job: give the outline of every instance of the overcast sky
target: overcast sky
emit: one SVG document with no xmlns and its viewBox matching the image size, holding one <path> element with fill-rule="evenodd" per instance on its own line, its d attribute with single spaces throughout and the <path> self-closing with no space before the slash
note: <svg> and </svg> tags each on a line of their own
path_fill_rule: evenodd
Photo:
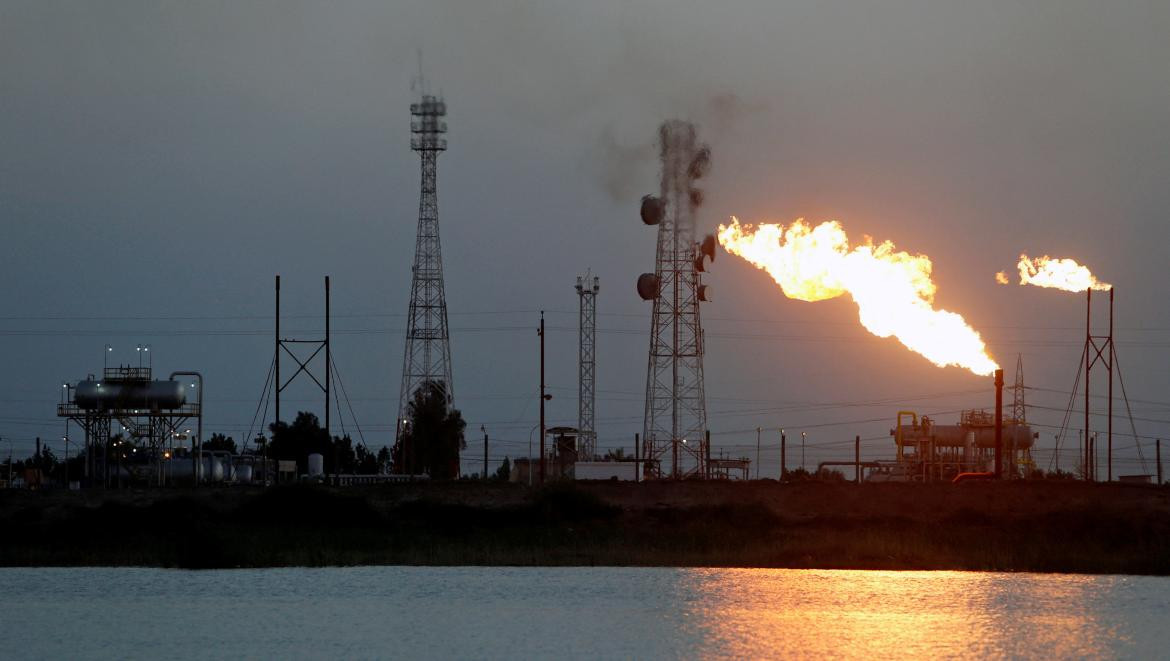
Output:
<svg viewBox="0 0 1170 661">
<path fill-rule="evenodd" d="M 1074 257 L 1117 286 L 1117 346 L 1139 435 L 1170 437 L 1170 318 L 1167 304 L 1170 188 L 1170 6 L 1163 2 L 634 2 L 64 2 L 0 0 L 0 328 L 5 381 L 0 386 L 0 435 L 26 455 L 34 437 L 61 438 L 55 407 L 62 382 L 100 371 L 104 344 L 120 362 L 137 362 L 135 344 L 150 343 L 156 370 L 200 369 L 206 377 L 206 433 L 247 434 L 272 357 L 272 279 L 282 274 L 287 337 L 320 335 L 323 275 L 334 277 L 334 358 L 367 443 L 378 447 L 393 440 L 418 202 L 418 156 L 409 150 L 411 80 L 420 64 L 448 102 L 449 148 L 439 162 L 439 204 L 457 403 L 469 425 L 465 471 L 479 467 L 481 423 L 493 437 L 493 461 L 524 454 L 536 416 L 538 310 L 548 310 L 549 424 L 576 424 L 576 276 L 590 269 L 600 277 L 597 414 L 601 447 L 627 446 L 641 429 L 650 307 L 634 293 L 636 275 L 653 269 L 655 234 L 638 220 L 637 199 L 657 186 L 652 144 L 658 122 L 674 116 L 694 120 L 713 151 L 700 232 L 736 215 L 745 221 L 839 220 L 855 239 L 867 234 L 933 258 L 940 306 L 965 314 L 1012 378 L 1017 352 L 1023 356 L 1034 423 L 1060 425 L 1085 335 L 1083 296 L 993 282 L 1021 253 Z M 935 367 L 890 339 L 876 339 L 859 327 L 851 300 L 805 303 L 788 300 L 765 274 L 722 252 L 708 278 L 716 300 L 704 307 L 708 405 L 715 452 L 755 455 L 755 427 L 767 428 L 763 476 L 777 472 L 776 428 L 808 432 L 807 462 L 851 458 L 853 435 L 866 437 L 866 456 L 892 456 L 888 431 L 899 408 L 933 413 L 950 423 L 958 409 L 991 405 L 991 379 Z M 284 412 L 323 409 L 310 385 L 286 390 Z M 1118 441 L 1118 473 L 1139 472 L 1129 438 Z M 1051 448 L 1054 427 L 1040 425 L 1042 447 Z"/>
</svg>

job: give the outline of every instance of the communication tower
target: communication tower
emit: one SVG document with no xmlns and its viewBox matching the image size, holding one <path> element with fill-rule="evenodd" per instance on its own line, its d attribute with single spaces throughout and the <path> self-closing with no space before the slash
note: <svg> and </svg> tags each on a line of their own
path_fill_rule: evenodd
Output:
<svg viewBox="0 0 1170 661">
<path fill-rule="evenodd" d="M 595 411 L 595 372 L 596 364 L 595 343 L 596 321 L 596 297 L 599 290 L 599 279 L 592 276 L 592 283 L 588 274 L 577 278 L 576 290 L 580 300 L 579 323 L 579 406 L 578 429 L 578 459 L 584 461 L 592 461 L 596 450 Z"/>
<path fill-rule="evenodd" d="M 428 93 L 424 80 L 419 77 L 420 100 L 411 105 L 411 148 L 420 155 L 421 167 L 420 201 L 416 245 L 412 269 L 412 281 L 406 333 L 403 368 L 396 429 L 396 437 L 401 439 L 410 401 L 420 386 L 429 383 L 437 385 L 445 394 L 448 407 L 453 406 L 453 388 L 447 315 L 440 244 L 437 190 L 437 159 L 439 153 L 446 150 L 446 105 L 443 99 Z"/>
<path fill-rule="evenodd" d="M 641 274 L 636 285 L 641 299 L 653 302 L 646 390 L 642 460 L 646 474 L 655 477 L 706 477 L 708 450 L 703 368 L 704 340 L 700 317 L 700 302 L 711 300 L 709 290 L 700 280 L 707 259 L 714 260 L 714 237 L 708 235 L 701 244 L 695 241 L 695 213 L 703 201 L 703 192 L 693 184 L 707 172 L 710 159 L 708 148 L 698 142 L 693 123 L 673 119 L 662 124 L 659 131 L 661 174 L 659 197 L 647 195 L 642 199 L 641 218 L 646 225 L 658 225 L 655 272 Z"/>
</svg>

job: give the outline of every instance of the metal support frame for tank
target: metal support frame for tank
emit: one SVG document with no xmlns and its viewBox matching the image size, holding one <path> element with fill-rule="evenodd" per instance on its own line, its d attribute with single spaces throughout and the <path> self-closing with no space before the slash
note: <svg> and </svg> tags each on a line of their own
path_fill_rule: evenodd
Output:
<svg viewBox="0 0 1170 661">
<path fill-rule="evenodd" d="M 324 429 L 327 438 L 331 439 L 331 369 L 332 365 L 330 336 L 331 312 L 330 306 L 331 292 L 331 276 L 324 276 L 325 333 L 323 339 L 309 340 L 282 338 L 280 332 L 281 308 L 280 309 L 281 275 L 275 275 L 275 332 L 274 377 L 273 382 L 275 406 L 274 411 L 274 423 L 280 423 L 280 406 L 281 394 L 299 375 L 304 374 L 323 392 L 325 401 L 324 418 Z M 282 383 L 280 373 L 282 350 L 297 363 L 298 367 L 292 375 Z M 324 371 L 323 382 L 314 375 L 308 364 L 324 351 Z M 289 347 L 293 345 L 307 345 L 314 350 L 304 361 Z"/>
<path fill-rule="evenodd" d="M 165 482 L 163 466 L 167 445 L 178 433 L 178 429 L 191 419 L 195 419 L 201 434 L 203 383 L 197 372 L 175 372 L 169 377 L 173 380 L 176 375 L 190 375 L 199 376 L 198 403 L 185 403 L 173 409 L 157 408 L 107 408 L 103 409 L 85 408 L 75 401 L 76 392 L 66 386 L 66 396 L 58 406 L 57 416 L 77 424 L 84 433 L 85 460 L 82 480 L 87 487 L 110 485 L 110 456 L 113 422 L 118 421 L 132 440 L 145 439 L 156 463 L 154 483 L 160 486 Z M 150 383 L 152 375 L 151 367 L 110 366 L 103 367 L 101 383 Z M 193 463 L 197 444 L 193 444 Z"/>
<path fill-rule="evenodd" d="M 202 436 L 202 409 L 204 385 L 204 381 L 201 373 L 194 371 L 177 371 L 171 373 L 170 378 L 172 381 L 177 376 L 191 376 L 198 379 L 198 383 L 197 406 L 200 413 L 197 418 L 197 424 L 196 441 L 193 445 L 193 478 L 196 488 L 199 483 L 199 471 L 202 470 L 202 453 L 203 449 Z M 160 472 L 160 484 L 161 482 L 161 470 Z"/>
</svg>

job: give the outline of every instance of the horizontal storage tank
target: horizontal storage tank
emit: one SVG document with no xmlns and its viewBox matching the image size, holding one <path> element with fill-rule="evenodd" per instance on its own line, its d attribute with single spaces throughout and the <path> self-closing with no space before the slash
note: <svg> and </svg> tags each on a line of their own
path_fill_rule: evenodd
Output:
<svg viewBox="0 0 1170 661">
<path fill-rule="evenodd" d="M 167 481 L 177 484 L 190 484 L 193 478 L 192 473 L 195 460 L 189 457 L 178 457 L 165 461 L 164 466 L 164 472 Z M 200 478 L 200 483 L 215 482 L 224 482 L 224 463 L 218 459 L 205 455 L 201 461 Z"/>
<path fill-rule="evenodd" d="M 995 449 L 995 427 L 974 427 L 959 425 L 947 425 L 931 424 L 928 433 L 924 433 L 921 427 L 914 427 L 910 425 L 901 425 L 901 445 L 906 446 L 915 446 L 920 442 L 933 442 L 936 448 L 952 447 L 961 448 L 966 446 L 969 435 L 974 434 L 974 448 Z M 1035 435 L 1027 424 L 1003 424 L 1003 447 L 1008 448 L 1014 444 L 1016 449 L 1026 449 L 1032 447 Z"/>
<path fill-rule="evenodd" d="M 186 402 L 186 388 L 182 382 L 170 380 L 164 381 L 114 382 L 86 380 L 78 382 L 74 390 L 73 401 L 80 408 L 90 410 L 107 410 L 112 409 L 131 410 L 135 409 L 156 410 L 181 408 Z"/>
</svg>

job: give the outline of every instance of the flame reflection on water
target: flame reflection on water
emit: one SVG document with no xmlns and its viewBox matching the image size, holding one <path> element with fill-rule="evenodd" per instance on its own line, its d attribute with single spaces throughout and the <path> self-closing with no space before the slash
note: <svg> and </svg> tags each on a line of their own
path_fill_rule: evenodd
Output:
<svg viewBox="0 0 1170 661">
<path fill-rule="evenodd" d="M 680 593 L 702 596 L 686 601 L 687 637 L 703 641 L 703 655 L 873 658 L 936 656 L 1017 657 L 1043 656 L 1066 658 L 1111 656 L 1128 635 L 1120 626 L 1096 621 L 1094 603 L 1106 598 L 1112 584 L 1126 577 L 1059 576 L 1059 581 L 1022 581 L 1016 575 L 969 572 L 924 572 L 737 569 L 694 569 L 680 577 Z"/>
</svg>

